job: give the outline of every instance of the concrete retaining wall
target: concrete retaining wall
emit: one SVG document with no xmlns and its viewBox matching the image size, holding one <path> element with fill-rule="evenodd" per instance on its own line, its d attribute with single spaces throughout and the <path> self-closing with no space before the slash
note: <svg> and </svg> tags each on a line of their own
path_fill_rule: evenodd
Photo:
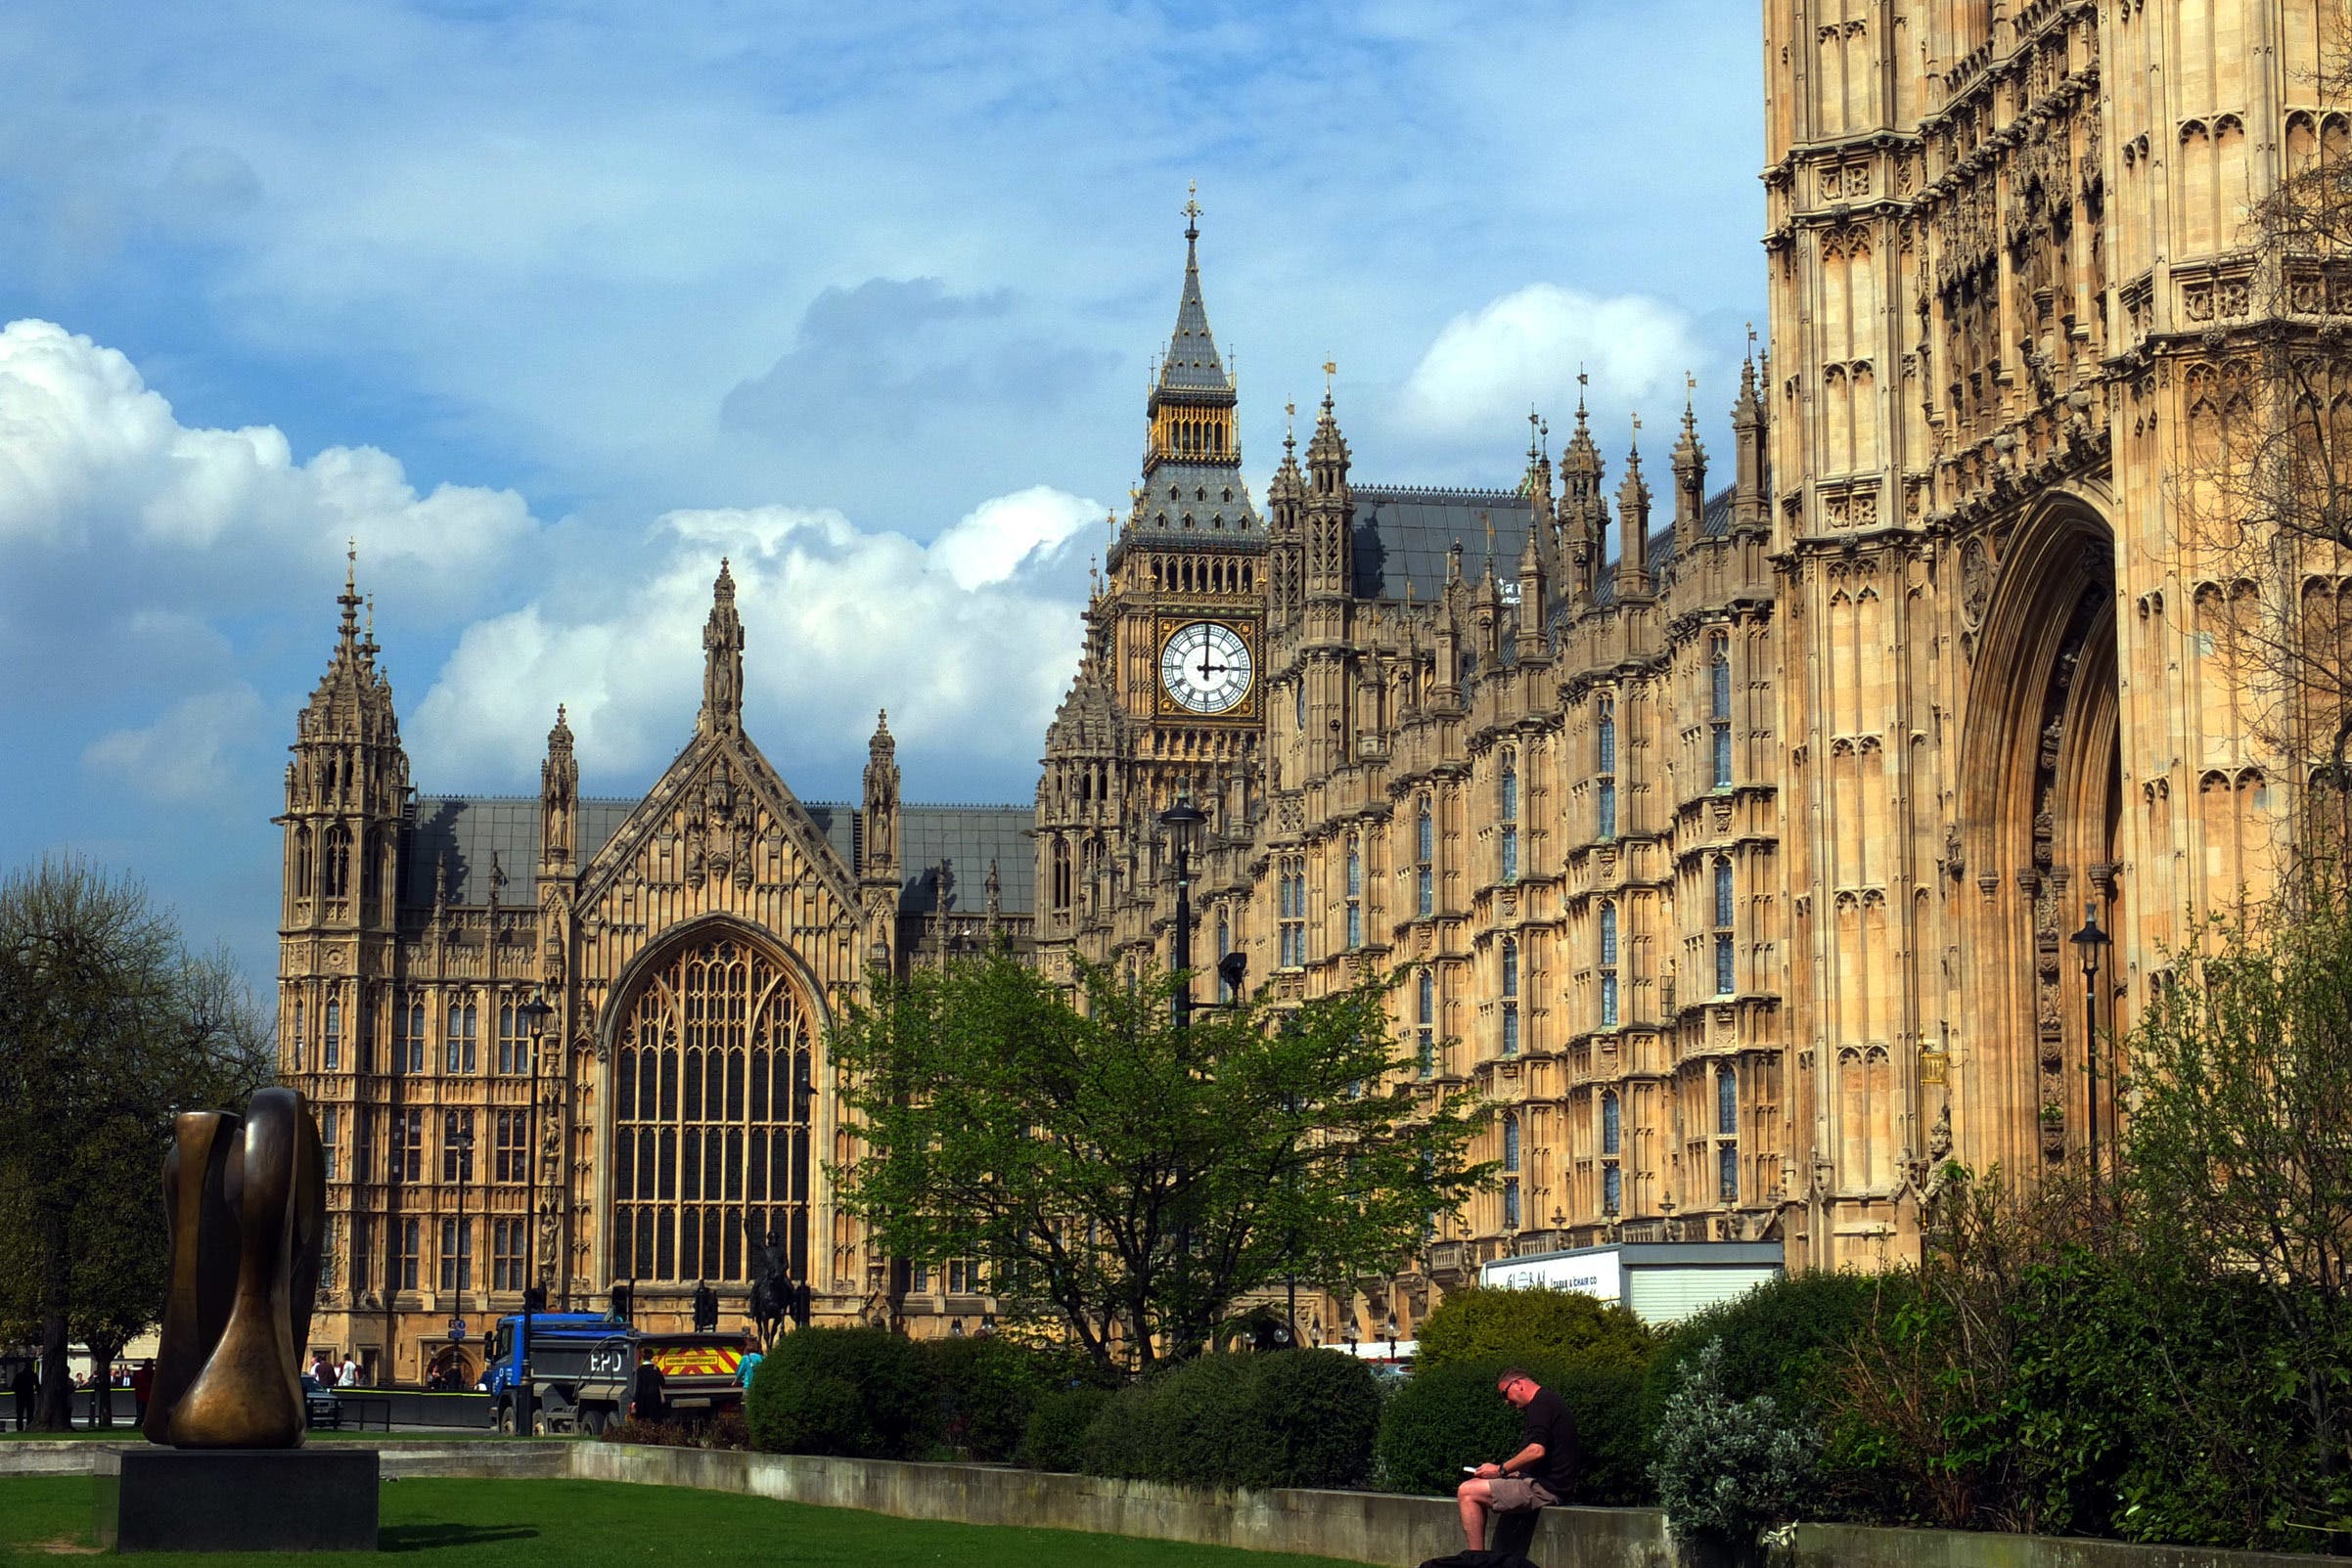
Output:
<svg viewBox="0 0 2352 1568">
<path fill-rule="evenodd" d="M 1407 1567 L 1462 1548 L 1457 1511 L 1450 1501 L 1371 1493 L 1304 1490 L 1218 1492 L 982 1465 L 906 1463 L 582 1443 L 574 1446 L 571 1474 L 579 1478 L 740 1492 L 784 1501 L 953 1522 L 1041 1527 L 1334 1557 Z M 1652 1509 L 1557 1508 L 1544 1511 L 1530 1555 L 1548 1568 L 1668 1568 L 1674 1557 L 1660 1512 Z"/>
<path fill-rule="evenodd" d="M 381 1455 L 381 1472 L 385 1478 L 555 1479 L 571 1475 L 569 1452 L 580 1445 L 567 1441 L 453 1441 L 390 1439 L 368 1443 L 343 1440 L 318 1443 L 316 1447 L 373 1447 Z M 85 1475 L 98 1473 L 101 1456 L 144 1446 L 139 1442 L 24 1439 L 0 1442 L 0 1477 L 39 1475 Z"/>
</svg>

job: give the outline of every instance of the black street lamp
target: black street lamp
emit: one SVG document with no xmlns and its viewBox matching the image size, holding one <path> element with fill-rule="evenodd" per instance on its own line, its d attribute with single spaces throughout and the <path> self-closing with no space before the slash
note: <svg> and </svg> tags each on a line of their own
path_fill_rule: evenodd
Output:
<svg viewBox="0 0 2352 1568">
<path fill-rule="evenodd" d="M 519 1010 L 529 1034 L 530 1046 L 525 1158 L 527 1173 L 525 1228 L 525 1261 L 519 1341 L 519 1366 L 514 1406 L 516 1433 L 528 1437 L 535 1430 L 535 1387 L 532 1378 L 530 1327 L 536 1279 L 535 1249 L 539 1162 L 537 1130 L 540 1096 L 541 1047 L 546 1021 L 556 1010 L 537 991 Z"/>
<path fill-rule="evenodd" d="M 2099 1145 L 2099 1091 L 2097 1018 L 2097 983 L 2101 965 L 2101 951 L 2111 939 L 2098 924 L 2096 902 L 2086 906 L 2086 924 L 2069 938 L 2078 950 L 2085 981 L 2086 1056 L 2089 1094 L 2087 1123 L 2089 1164 L 2092 1183 L 2096 1189 L 2101 1172 Z"/>
<path fill-rule="evenodd" d="M 457 1303 L 455 1316 L 461 1324 L 465 1316 L 467 1289 L 471 1273 L 472 1250 L 466 1227 L 466 1198 L 470 1176 L 474 1138 L 470 1125 L 460 1120 L 460 1112 L 445 1112 L 444 1142 L 457 1182 L 457 1203 L 454 1236 L 456 1257 L 451 1266 L 451 1280 Z"/>
<path fill-rule="evenodd" d="M 1190 887 L 1192 876 L 1191 855 L 1196 834 L 1206 822 L 1205 814 L 1182 798 L 1158 816 L 1159 825 L 1166 830 L 1174 856 L 1175 922 L 1173 941 L 1173 966 L 1179 977 L 1173 1004 L 1173 1022 L 1178 1029 L 1189 1028 L 1193 1011 L 1191 969 L 1191 919 Z"/>
</svg>

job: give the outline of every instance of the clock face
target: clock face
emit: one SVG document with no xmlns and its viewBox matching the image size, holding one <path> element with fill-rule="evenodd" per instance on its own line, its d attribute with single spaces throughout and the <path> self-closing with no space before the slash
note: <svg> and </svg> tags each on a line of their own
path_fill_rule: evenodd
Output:
<svg viewBox="0 0 2352 1568">
<path fill-rule="evenodd" d="M 1249 651 L 1240 635 L 1230 627 L 1213 621 L 1197 621 L 1178 628 L 1164 642 L 1159 662 L 1163 685 L 1170 697 L 1186 710 L 1205 715 L 1224 714 L 1243 702 L 1249 693 L 1253 673 Z"/>
</svg>

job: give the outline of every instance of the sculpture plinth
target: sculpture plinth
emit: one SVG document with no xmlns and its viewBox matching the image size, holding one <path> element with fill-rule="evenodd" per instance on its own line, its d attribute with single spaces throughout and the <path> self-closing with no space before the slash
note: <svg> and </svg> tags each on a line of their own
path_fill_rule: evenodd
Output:
<svg viewBox="0 0 2352 1568">
<path fill-rule="evenodd" d="M 224 1112 L 188 1112 L 179 1116 L 161 1173 L 170 1239 L 170 1273 L 153 1388 L 143 1430 L 155 1448 L 109 1456 L 102 1469 L 96 1521 L 100 1542 L 117 1550 L 374 1550 L 377 1531 L 379 1456 L 369 1447 L 304 1451 L 305 1407 L 298 1370 L 317 1286 L 326 1198 L 317 1129 L 299 1094 L 271 1088 L 254 1096 L 243 1117 Z"/>
</svg>

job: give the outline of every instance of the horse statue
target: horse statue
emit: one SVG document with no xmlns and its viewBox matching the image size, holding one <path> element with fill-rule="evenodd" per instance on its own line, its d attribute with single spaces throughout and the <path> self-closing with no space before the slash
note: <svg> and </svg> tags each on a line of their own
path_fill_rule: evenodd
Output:
<svg viewBox="0 0 2352 1568">
<path fill-rule="evenodd" d="M 768 1231 L 765 1245 L 755 1248 L 748 1310 L 764 1351 L 772 1347 L 784 1322 L 792 1316 L 794 1289 L 791 1275 L 789 1253 L 773 1230 Z"/>
</svg>

